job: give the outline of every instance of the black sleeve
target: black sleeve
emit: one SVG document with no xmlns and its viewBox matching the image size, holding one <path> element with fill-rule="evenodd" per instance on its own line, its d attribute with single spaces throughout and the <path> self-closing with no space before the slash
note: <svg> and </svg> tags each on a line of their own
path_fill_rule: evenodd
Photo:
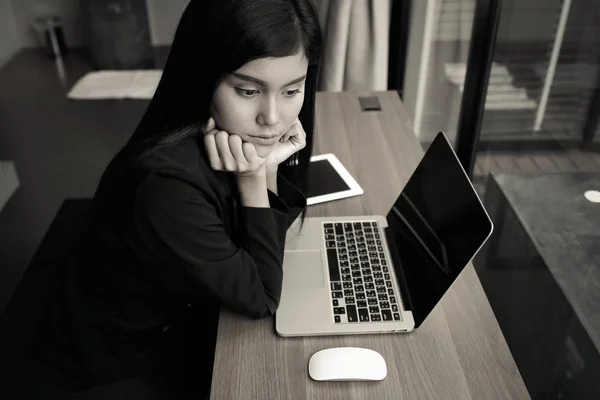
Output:
<svg viewBox="0 0 600 400">
<path fill-rule="evenodd" d="M 278 195 L 277 195 L 270 191 L 268 191 L 271 208 L 275 208 L 283 213 L 287 214 L 288 222 L 288 228 L 293 222 L 299 216 L 306 207 L 306 199 L 300 190 L 282 176 L 281 173 L 278 173 L 277 181 Z"/>
<path fill-rule="evenodd" d="M 171 267 L 184 268 L 198 284 L 200 289 L 235 310 L 253 317 L 262 317 L 274 314 L 279 304 L 282 284 L 282 266 L 286 232 L 299 203 L 289 205 L 285 202 L 300 200 L 291 188 L 287 187 L 288 182 L 283 182 L 281 197 L 270 194 L 270 198 L 276 205 L 270 208 L 242 207 L 240 226 L 241 243 L 239 247 L 232 241 L 225 229 L 222 218 L 210 197 L 200 189 L 186 182 L 167 175 L 152 174 L 138 189 L 134 210 L 136 230 L 144 246 L 158 261 Z"/>
</svg>

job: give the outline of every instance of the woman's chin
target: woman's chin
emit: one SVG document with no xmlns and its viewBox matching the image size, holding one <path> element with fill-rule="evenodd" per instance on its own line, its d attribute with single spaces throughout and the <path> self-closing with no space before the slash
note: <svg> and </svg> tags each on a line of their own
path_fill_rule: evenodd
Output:
<svg viewBox="0 0 600 400">
<path fill-rule="evenodd" d="M 262 158 L 264 158 L 270 155 L 274 148 L 274 145 L 267 145 L 269 146 L 264 145 L 260 145 L 254 144 L 258 156 Z"/>
</svg>

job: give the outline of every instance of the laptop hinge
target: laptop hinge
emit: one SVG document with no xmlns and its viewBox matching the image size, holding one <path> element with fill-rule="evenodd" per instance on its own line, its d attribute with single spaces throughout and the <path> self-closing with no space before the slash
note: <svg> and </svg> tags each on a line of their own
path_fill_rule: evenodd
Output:
<svg viewBox="0 0 600 400">
<path fill-rule="evenodd" d="M 411 300 L 405 273 L 404 272 L 403 264 L 401 262 L 400 257 L 392 231 L 388 226 L 384 230 L 388 246 L 392 259 L 399 285 L 400 285 L 401 294 L 403 302 L 405 309 L 410 311 L 413 310 L 413 305 Z"/>
</svg>

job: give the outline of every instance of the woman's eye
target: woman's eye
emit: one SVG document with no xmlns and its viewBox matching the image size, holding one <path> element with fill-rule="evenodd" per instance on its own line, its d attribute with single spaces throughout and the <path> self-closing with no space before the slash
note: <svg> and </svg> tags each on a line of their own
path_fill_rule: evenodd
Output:
<svg viewBox="0 0 600 400">
<path fill-rule="evenodd" d="M 287 97 L 292 97 L 297 94 L 301 92 L 300 91 L 299 89 L 294 89 L 296 90 L 289 90 L 285 92 L 284 92 Z"/>
<path fill-rule="evenodd" d="M 257 90 L 246 89 L 236 88 L 236 91 L 241 95 L 245 97 L 252 97 L 259 93 L 258 92 Z"/>
</svg>

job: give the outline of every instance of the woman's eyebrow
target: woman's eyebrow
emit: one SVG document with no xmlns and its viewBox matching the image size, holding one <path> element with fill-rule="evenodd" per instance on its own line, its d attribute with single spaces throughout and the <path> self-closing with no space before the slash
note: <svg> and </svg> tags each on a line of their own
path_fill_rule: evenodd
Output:
<svg viewBox="0 0 600 400">
<path fill-rule="evenodd" d="M 250 76 L 234 72 L 230 73 L 240 79 L 256 83 L 265 87 L 269 86 L 268 85 L 267 82 L 261 80 L 257 78 Z M 306 75 L 304 75 L 291 81 L 282 86 L 287 86 L 303 81 L 306 77 Z"/>
</svg>

